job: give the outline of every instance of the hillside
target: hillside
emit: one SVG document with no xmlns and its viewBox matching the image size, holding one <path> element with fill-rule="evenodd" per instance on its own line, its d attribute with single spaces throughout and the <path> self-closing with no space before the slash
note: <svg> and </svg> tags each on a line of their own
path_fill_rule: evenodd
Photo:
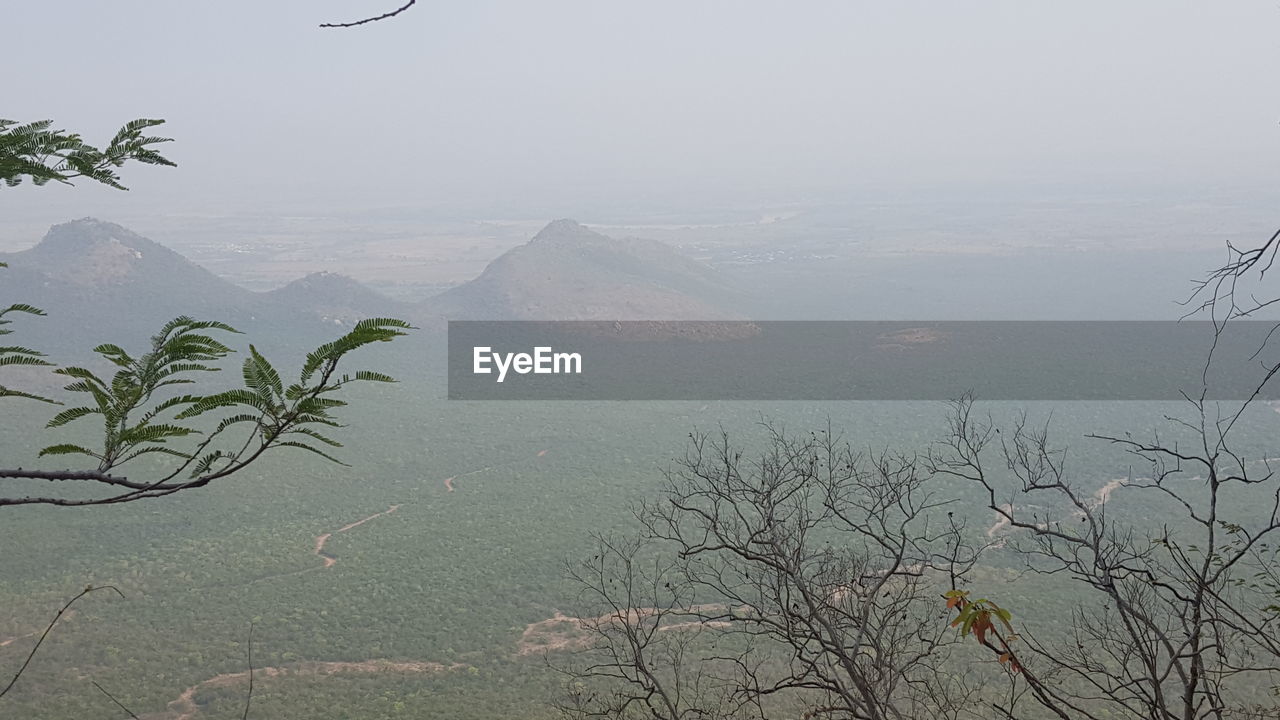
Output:
<svg viewBox="0 0 1280 720">
<path fill-rule="evenodd" d="M 736 316 L 731 310 L 739 294 L 714 270 L 691 259 L 664 243 L 636 238 L 614 239 L 593 231 L 571 220 L 563 219 L 550 223 L 527 243 L 509 251 L 490 263 L 480 276 L 427 302 L 432 311 L 452 319 L 552 319 L 559 320 L 726 319 Z"/>
<path fill-rule="evenodd" d="M 14 271 L 5 278 L 5 288 L 15 290 L 23 286 L 39 288 L 57 286 L 56 292 L 45 291 L 55 303 L 60 298 L 99 303 L 164 295 L 170 303 L 195 307 L 233 307 L 247 305 L 252 294 L 189 261 L 180 254 L 114 223 L 84 218 L 53 226 L 39 243 L 28 250 L 2 256 Z"/>
<path fill-rule="evenodd" d="M 337 327 L 371 316 L 399 316 L 427 330 L 442 329 L 444 319 L 567 319 L 640 320 L 737 319 L 743 296 L 717 272 L 662 243 L 635 238 L 613 239 L 568 220 L 553 221 L 529 241 L 492 261 L 479 277 L 418 305 L 389 299 L 349 277 L 331 272 L 313 273 L 269 292 L 252 292 L 219 277 L 164 246 L 114 223 L 85 218 L 53 226 L 39 243 L 27 250 L 0 256 L 11 268 L 0 271 L 0 302 L 26 302 L 47 310 L 49 318 L 20 320 L 23 341 L 66 359 L 82 357 L 88 349 L 103 342 L 142 343 L 166 321 L 178 315 L 220 319 L 249 334 L 263 349 L 293 350 L 327 339 Z"/>
<path fill-rule="evenodd" d="M 294 339 L 305 344 L 332 333 L 332 327 L 373 315 L 393 314 L 407 308 L 341 275 L 322 273 L 305 277 L 273 292 L 255 293 L 223 279 L 164 246 L 113 223 L 85 218 L 53 226 L 40 242 L 28 250 L 0 256 L 11 267 L 0 271 L 0 303 L 25 302 L 45 309 L 49 318 L 21 320 L 23 342 L 54 352 L 79 354 L 101 342 L 137 343 L 145 340 L 166 321 L 178 315 L 220 319 L 246 332 L 267 337 L 268 344 L 291 345 Z"/>
<path fill-rule="evenodd" d="M 285 286 L 265 293 L 262 298 L 272 306 L 286 308 L 336 324 L 350 324 L 364 318 L 390 315 L 403 316 L 411 308 L 382 295 L 347 276 L 330 272 L 316 272 L 294 281 Z"/>
</svg>

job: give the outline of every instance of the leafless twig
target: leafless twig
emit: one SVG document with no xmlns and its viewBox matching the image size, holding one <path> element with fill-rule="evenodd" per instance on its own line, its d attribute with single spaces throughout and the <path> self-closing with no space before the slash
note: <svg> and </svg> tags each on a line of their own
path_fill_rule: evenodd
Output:
<svg viewBox="0 0 1280 720">
<path fill-rule="evenodd" d="M 416 0 L 409 0 L 405 4 L 393 10 L 377 16 L 368 17 L 355 21 L 336 23 L 323 23 L 318 27 L 325 28 L 347 28 L 359 26 L 395 17 L 404 12 L 417 3 Z"/>
<path fill-rule="evenodd" d="M 85 587 L 81 592 L 66 602 L 53 618 L 40 637 L 18 670 L 5 688 L 0 691 L 1 698 L 12 689 L 30 664 L 45 640 L 62 617 L 78 600 L 91 593 L 101 590 L 111 590 L 124 599 L 124 595 L 117 587 L 110 585 L 94 586 L 90 585 Z"/>
<path fill-rule="evenodd" d="M 248 720 L 250 707 L 254 689 L 254 669 L 252 656 L 253 646 L 253 631 L 254 625 L 251 621 L 249 628 L 247 653 L 248 657 L 247 661 L 248 667 L 248 687 L 242 720 Z"/>
<path fill-rule="evenodd" d="M 139 720 L 137 715 L 112 695 L 99 684 L 95 681 L 91 681 L 94 686 L 116 705 L 126 712 L 129 716 L 135 720 Z"/>
</svg>

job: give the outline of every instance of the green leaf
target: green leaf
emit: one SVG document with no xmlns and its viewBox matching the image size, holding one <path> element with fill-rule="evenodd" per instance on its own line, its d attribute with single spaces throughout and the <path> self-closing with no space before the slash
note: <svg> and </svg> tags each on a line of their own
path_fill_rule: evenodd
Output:
<svg viewBox="0 0 1280 720">
<path fill-rule="evenodd" d="M 306 428 L 300 428 L 290 431 L 291 433 L 304 434 L 320 441 L 332 447 L 343 447 L 342 443 L 339 442 L 325 436 L 316 431 Z"/>
<path fill-rule="evenodd" d="M 83 407 L 78 407 L 70 408 L 59 413 L 46 424 L 46 428 L 54 428 L 62 426 L 74 420 L 93 414 L 100 414 L 101 410 L 98 408 Z"/>
<path fill-rule="evenodd" d="M 0 366 L 20 365 L 25 366 L 50 366 L 53 364 L 38 357 L 26 354 L 14 354 L 16 355 L 0 356 Z"/>
<path fill-rule="evenodd" d="M 369 381 L 376 382 L 393 383 L 397 382 L 394 378 L 386 374 L 370 371 L 366 371 L 362 370 L 355 373 L 354 378 L 359 381 Z"/>
<path fill-rule="evenodd" d="M 8 388 L 4 386 L 0 386 L 0 398 L 8 397 L 28 399 L 56 405 L 61 405 L 62 403 L 48 398 L 23 391 Z"/>
<path fill-rule="evenodd" d="M 347 467 L 347 464 L 328 454 L 315 448 L 300 442 L 292 441 L 282 441 L 275 444 L 279 447 L 293 447 L 302 449 L 311 452 L 342 466 Z"/>
<path fill-rule="evenodd" d="M 98 454 L 84 447 L 72 444 L 57 444 L 45 448 L 40 451 L 38 455 L 40 457 L 56 455 L 81 454 L 96 458 L 100 457 Z"/>
</svg>

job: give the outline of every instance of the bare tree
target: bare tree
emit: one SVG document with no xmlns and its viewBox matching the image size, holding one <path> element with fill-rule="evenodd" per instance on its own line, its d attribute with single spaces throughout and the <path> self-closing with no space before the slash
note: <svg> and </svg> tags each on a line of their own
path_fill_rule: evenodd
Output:
<svg viewBox="0 0 1280 720">
<path fill-rule="evenodd" d="M 990 416 L 979 417 L 970 397 L 953 404 L 950 435 L 929 458 L 932 471 L 962 479 L 981 488 L 989 509 L 1013 532 L 1030 572 L 1069 577 L 1086 591 L 1073 614 L 1070 638 L 1047 638 L 1022 630 L 1019 643 L 1006 642 L 998 631 L 984 646 L 1012 663 L 1014 685 L 1023 688 L 998 708 L 1007 716 L 1039 717 L 1048 709 L 1061 717 L 1178 719 L 1280 717 L 1273 695 L 1280 680 L 1280 608 L 1277 604 L 1280 527 L 1280 487 L 1269 459 L 1248 456 L 1239 449 L 1238 432 L 1280 368 L 1280 364 L 1259 361 L 1259 381 L 1249 398 L 1231 403 L 1210 401 L 1210 378 L 1220 340 L 1229 323 L 1252 316 L 1277 301 L 1244 287 L 1262 280 L 1274 260 L 1278 235 L 1253 251 L 1230 247 L 1230 261 L 1197 283 L 1188 303 L 1213 321 L 1213 348 L 1206 359 L 1198 396 L 1185 396 L 1185 413 L 1163 417 L 1165 428 L 1146 437 L 1093 435 L 1089 438 L 1121 448 L 1136 459 L 1141 471 L 1100 491 L 1090 489 L 1069 471 L 1067 449 L 1052 445 L 1048 425 L 1033 426 L 1023 414 L 1002 432 Z M 1121 501 L 1159 520 L 1142 521 L 1134 513 L 1119 517 L 1107 495 L 1122 487 Z"/>
<path fill-rule="evenodd" d="M 660 718 L 670 720 L 710 717 L 732 717 L 738 709 L 721 675 L 728 670 L 725 663 L 711 660 L 716 630 L 727 626 L 727 621 L 708 621 L 699 613 L 727 611 L 726 605 L 700 606 L 695 603 L 690 585 L 681 578 L 677 561 L 654 553 L 652 544 L 643 538 L 598 537 L 596 554 L 590 559 L 570 566 L 568 576 L 584 591 L 583 606 L 592 610 L 575 619 L 585 637 L 579 642 L 592 650 L 575 659 L 579 663 L 562 669 L 570 679 L 561 709 L 567 717 L 578 718 Z"/>
<path fill-rule="evenodd" d="M 1011 676 L 1031 691 L 1014 696 L 1066 717 L 1094 718 L 1131 717 L 1163 720 L 1234 717 L 1244 709 L 1255 689 L 1280 679 L 1280 648 L 1274 592 L 1264 580 L 1274 577 L 1275 537 L 1280 529 L 1280 491 L 1253 492 L 1274 478 L 1264 462 L 1260 473 L 1249 472 L 1255 464 L 1235 453 L 1217 424 L 1191 426 L 1202 442 L 1197 446 L 1122 438 L 1101 438 L 1126 448 L 1150 467 L 1149 477 L 1132 477 L 1123 484 L 1125 499 L 1147 499 L 1143 507 L 1159 510 L 1160 522 L 1142 526 L 1118 519 L 1067 471 L 1067 453 L 1050 445 L 1047 427 L 1032 427 L 1024 417 L 1015 422 L 1011 432 L 999 432 L 990 418 L 978 418 L 966 399 L 953 407 L 951 436 L 931 460 L 933 470 L 973 482 L 984 490 L 991 510 L 1022 536 L 1017 545 L 1030 572 L 1068 576 L 1088 592 L 1073 613 L 1071 637 L 1044 639 L 1022 628 L 1020 643 L 987 645 L 994 651 L 1007 654 L 1024 670 Z M 999 707 L 1005 715 L 1031 717 L 1014 702 Z M 1236 512 L 1228 519 L 1222 510 L 1231 495 Z M 1239 508 L 1251 504 L 1256 511 L 1252 517 L 1240 517 Z M 1009 489 L 998 472 L 1008 470 L 1014 485 Z"/>
<path fill-rule="evenodd" d="M 764 452 L 747 458 L 726 435 L 692 435 L 686 455 L 668 473 L 662 499 L 637 508 L 641 536 L 629 541 L 601 537 L 596 556 L 570 569 L 584 591 L 587 608 L 581 625 L 594 642 L 566 668 L 571 692 L 563 708 L 570 717 L 649 717 L 667 720 L 708 717 L 765 717 L 772 714 L 861 719 L 956 718 L 972 710 L 975 691 L 965 670 L 947 666 L 958 638 L 942 619 L 942 594 L 957 587 L 973 566 L 977 553 L 914 456 L 859 454 L 829 428 L 796 436 L 765 423 Z"/>
<path fill-rule="evenodd" d="M 1270 460 L 1243 451 L 1239 436 L 1280 367 L 1258 350 L 1258 382 L 1249 398 L 1232 402 L 1211 401 L 1211 371 L 1228 325 L 1278 302 L 1248 284 L 1264 280 L 1277 252 L 1279 234 L 1252 251 L 1231 247 L 1229 262 L 1198 283 L 1187 303 L 1211 319 L 1214 336 L 1199 393 L 1147 437 L 1090 434 L 1089 439 L 1127 452 L 1141 469 L 1100 488 L 1072 474 L 1067 450 L 1052 443 L 1050 429 L 1019 415 L 1003 429 L 967 396 L 951 405 L 949 433 L 923 457 L 855 454 L 828 430 L 796 438 L 770 428 L 762 457 L 747 459 L 725 436 L 692 435 L 687 455 L 669 472 L 662 499 L 639 508 L 639 539 L 600 538 L 597 556 L 571 569 L 590 607 L 580 625 L 594 642 L 571 667 L 566 714 L 572 717 L 657 718 L 820 716 L 847 718 L 984 717 L 1185 720 L 1280 717 L 1280 487 Z M 994 513 L 1032 576 L 1066 578 L 1082 590 L 1066 623 L 1030 628 L 998 603 L 999 588 L 980 588 L 992 598 L 973 599 L 962 585 L 979 554 L 930 483 L 939 478 L 957 479 L 980 490 L 987 511 Z M 952 642 L 969 638 L 996 663 L 976 664 Z M 955 631 L 938 632 L 941 597 Z M 989 668 L 1000 668 L 1008 681 L 992 684 Z"/>
</svg>

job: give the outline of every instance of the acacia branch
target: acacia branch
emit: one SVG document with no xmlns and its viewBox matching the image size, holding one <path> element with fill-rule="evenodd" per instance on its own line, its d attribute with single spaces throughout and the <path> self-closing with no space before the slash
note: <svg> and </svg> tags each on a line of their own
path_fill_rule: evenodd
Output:
<svg viewBox="0 0 1280 720">
<path fill-rule="evenodd" d="M 100 457 L 99 467 L 92 471 L 0 469 L 0 477 L 54 481 L 71 480 L 88 481 L 119 489 L 105 497 L 77 498 L 41 496 L 0 497 L 0 507 L 39 504 L 74 507 L 116 504 L 158 497 L 204 486 L 244 469 L 271 449 L 289 447 L 305 449 L 342 465 L 339 459 L 306 443 L 312 439 L 338 448 L 341 444 L 311 429 L 315 425 L 342 427 L 327 410 L 347 404 L 325 396 L 358 381 L 395 382 L 390 376 L 361 370 L 353 376 L 335 374 L 344 355 L 370 342 L 391 340 L 412 327 L 400 320 L 374 319 L 360 322 L 351 332 L 309 354 L 300 382 L 285 390 L 275 369 L 252 348 L 245 366 L 247 388 L 208 396 L 183 396 L 148 410 L 138 425 L 130 426 L 125 411 L 142 409 L 157 380 L 170 376 L 159 373 L 173 364 L 174 351 L 168 351 L 168 333 L 175 329 L 199 329 L 213 324 L 178 318 L 153 340 L 153 353 L 136 362 L 115 346 L 105 346 L 112 360 L 128 365 L 129 376 L 119 372 L 110 387 L 135 381 L 139 392 L 101 410 L 109 400 L 107 384 L 85 369 L 71 368 L 64 374 L 83 379 L 79 384 L 94 392 L 99 409 L 77 408 L 65 412 L 50 422 L 52 427 L 97 412 L 110 418 L 103 452 L 95 454 L 78 446 L 57 446 L 53 448 Z M 189 451 L 177 451 L 163 444 L 167 438 L 197 434 L 193 428 L 146 424 L 157 414 L 177 404 L 188 406 L 176 416 L 181 420 L 223 408 L 233 408 L 242 412 L 225 418 L 207 435 Z M 183 460 L 152 481 L 135 481 L 110 472 L 144 452 L 165 452 Z M 242 443 L 226 448 L 213 445 L 240 423 L 252 424 Z M 198 338 L 214 349 L 202 354 L 220 357 L 230 350 L 206 338 Z M 146 436 L 139 431 L 157 427 L 167 435 Z M 246 404 L 256 415 L 242 413 Z"/>
<path fill-rule="evenodd" d="M 21 479 L 39 479 L 52 481 L 79 480 L 93 481 L 113 485 L 119 485 L 131 487 L 126 477 L 107 474 L 99 471 L 57 470 L 50 471 L 0 468 L 0 478 Z M 4 504 L 1 499 L 0 504 Z"/>
</svg>

